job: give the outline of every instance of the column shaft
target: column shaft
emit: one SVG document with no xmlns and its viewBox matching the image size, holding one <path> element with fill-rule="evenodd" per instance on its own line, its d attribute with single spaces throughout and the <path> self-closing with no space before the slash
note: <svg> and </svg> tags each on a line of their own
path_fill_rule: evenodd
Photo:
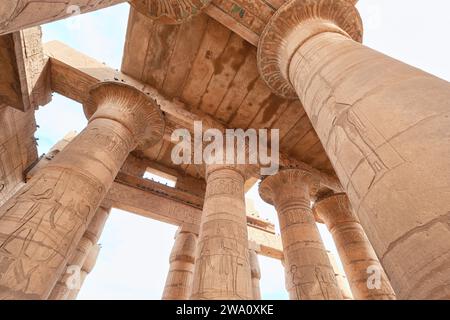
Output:
<svg viewBox="0 0 450 320">
<path fill-rule="evenodd" d="M 0 208 L 0 299 L 46 299 L 50 293 L 64 268 L 70 255 L 76 247 L 128 154 L 140 144 L 146 142 L 147 135 L 152 135 L 150 139 L 160 138 L 156 134 L 163 126 L 163 119 L 160 111 L 146 95 L 135 89 L 119 84 L 108 83 L 100 85 L 92 91 L 92 99 L 89 103 L 93 114 L 87 127 L 45 167 L 38 173 L 12 198 Z"/>
<path fill-rule="evenodd" d="M 188 300 L 192 290 L 192 282 L 194 269 L 195 253 L 197 242 L 197 236 L 190 232 L 178 231 L 170 257 L 170 269 L 166 281 L 164 291 L 162 298 L 164 300 Z"/>
<path fill-rule="evenodd" d="M 71 289 L 71 285 L 74 285 L 70 280 L 74 275 L 73 272 L 81 271 L 86 260 L 91 250 L 97 243 L 110 212 L 111 208 L 99 207 L 87 230 L 81 239 L 74 253 L 73 252 L 68 262 L 66 268 L 53 289 L 48 299 L 53 300 L 66 300 Z M 77 280 L 75 286 L 76 286 L 81 282 Z"/>
<path fill-rule="evenodd" d="M 335 243 L 346 274 L 355 299 L 366 300 L 390 300 L 395 299 L 395 294 L 385 273 L 358 219 L 352 210 L 347 197 L 345 194 L 334 194 L 318 200 L 315 204 L 315 211 L 318 218 L 324 221 L 333 237 Z M 377 272 L 374 277 L 379 276 L 376 283 L 371 284 L 371 272 Z"/>
<path fill-rule="evenodd" d="M 260 187 L 260 193 L 263 199 L 274 204 L 278 214 L 285 261 L 286 277 L 286 286 L 291 300 L 317 300 L 342 299 L 335 275 L 317 227 L 310 203 L 310 195 L 311 175 L 306 171 L 295 169 L 281 170 L 277 175 L 268 177 L 263 180 Z"/>
<path fill-rule="evenodd" d="M 252 286 L 253 300 L 261 300 L 261 294 L 260 285 L 261 273 L 258 259 L 258 255 L 256 251 L 251 249 L 249 251 L 249 255 L 251 271 Z"/>
<path fill-rule="evenodd" d="M 94 268 L 98 258 L 100 251 L 101 247 L 98 243 L 92 247 L 91 248 L 87 257 L 81 269 L 79 283 L 76 287 L 72 288 L 68 293 L 66 299 L 69 300 L 76 300 L 77 297 L 87 277 L 92 271 Z"/>
<path fill-rule="evenodd" d="M 373 246 L 384 267 L 399 298 L 406 299 L 450 299 L 449 267 L 450 255 L 450 227 L 450 203 L 447 198 L 450 191 L 450 129 L 450 87 L 449 83 L 362 45 L 349 37 L 361 41 L 362 27 L 356 8 L 341 0 L 293 0 L 284 5 L 271 20 L 261 39 L 259 54 L 260 70 L 272 89 L 289 96 L 297 93 Z"/>
<path fill-rule="evenodd" d="M 336 260 L 332 252 L 328 251 L 328 255 L 329 259 L 334 271 L 337 283 L 342 295 L 343 300 L 353 300 L 353 295 L 350 288 L 348 281 L 344 273 L 340 269 L 337 264 Z"/>
<path fill-rule="evenodd" d="M 250 265 L 248 253 L 248 238 L 246 220 L 244 193 L 244 177 L 240 172 L 232 168 L 216 166 L 208 166 L 207 185 L 199 236 L 199 240 L 196 255 L 193 288 L 191 299 L 223 299 L 227 300 L 238 299 L 253 299 Z"/>
<path fill-rule="evenodd" d="M 97 10 L 120 3 L 127 1 L 125 0 L 70 0 L 66 1 L 56 0 L 38 2 L 31 0 L 22 0 L 18 1 L 1 1 L 0 6 L 0 34 L 4 34 L 9 33 L 23 29 L 70 17 L 79 14 Z"/>
</svg>

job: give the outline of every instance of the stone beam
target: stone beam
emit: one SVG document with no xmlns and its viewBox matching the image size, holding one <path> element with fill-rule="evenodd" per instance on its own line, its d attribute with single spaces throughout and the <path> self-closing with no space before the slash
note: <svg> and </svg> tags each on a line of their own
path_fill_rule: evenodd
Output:
<svg viewBox="0 0 450 320">
<path fill-rule="evenodd" d="M 202 212 L 204 198 L 193 193 L 174 188 L 143 178 L 139 178 L 123 172 L 119 172 L 108 193 L 105 197 L 102 206 L 107 207 L 112 207 L 166 223 L 182 227 L 184 231 L 198 234 Z M 253 215 L 247 215 L 247 224 L 249 241 L 253 243 L 254 250 L 265 256 L 277 259 L 283 259 L 283 252 L 280 237 L 275 233 L 273 224 Z M 49 153 L 43 156 L 27 174 L 26 178 L 29 180 L 52 161 L 53 157 L 63 149 L 74 137 L 72 132 L 51 149 Z"/>
<path fill-rule="evenodd" d="M 254 46 L 258 45 L 260 35 L 271 17 L 280 6 L 286 2 L 285 0 L 213 0 L 211 4 L 203 10 L 204 12 L 214 19 L 240 36 Z M 357 0 L 347 0 L 354 5 L 359 1 Z"/>
<path fill-rule="evenodd" d="M 198 234 L 203 204 L 203 199 L 195 195 L 172 188 L 150 180 L 133 177 L 120 172 L 104 201 L 102 206 L 109 206 L 163 222 L 178 226 L 182 226 L 184 230 Z M 283 251 L 280 237 L 273 230 L 273 225 L 270 223 L 252 216 L 247 216 L 247 224 L 249 241 L 253 242 L 256 246 L 258 254 L 277 259 L 283 259 Z"/>
<path fill-rule="evenodd" d="M 37 0 L 2 0 L 0 3 L 0 34 L 5 34 L 21 30 L 27 28 L 66 18 L 75 15 L 97 10 L 121 3 L 127 0 Z"/>
<path fill-rule="evenodd" d="M 60 42 L 53 41 L 44 45 L 45 54 L 50 58 L 50 62 L 52 90 L 74 100 L 82 103 L 86 98 L 90 88 L 98 82 L 112 79 L 119 80 L 135 87 L 151 95 L 157 102 L 164 113 L 168 123 L 175 123 L 178 127 L 187 128 L 193 131 L 193 121 L 202 121 L 204 130 L 211 128 L 222 130 L 226 129 L 225 125 L 205 114 L 199 112 L 193 113 L 187 110 L 185 106 L 180 102 L 176 101 L 170 101 L 153 88 L 105 65 L 67 46 Z M 310 171 L 319 177 L 321 185 L 337 192 L 342 192 L 342 187 L 337 178 L 326 174 L 306 164 L 286 156 L 280 153 L 280 166 L 297 167 Z M 259 179 L 260 175 L 258 166 L 251 167 L 251 176 Z M 169 140 L 171 132 L 166 132 L 164 137 Z M 174 127 L 169 126 L 169 130 L 173 130 Z"/>
<path fill-rule="evenodd" d="M 37 108 L 38 106 L 47 104 L 51 99 L 51 92 L 47 68 L 47 60 L 44 56 L 41 43 L 42 33 L 40 27 L 36 27 L 5 35 L 0 37 L 0 70 L 3 70 L 0 74 L 0 106 L 10 106 L 24 112 L 28 110 Z"/>
</svg>

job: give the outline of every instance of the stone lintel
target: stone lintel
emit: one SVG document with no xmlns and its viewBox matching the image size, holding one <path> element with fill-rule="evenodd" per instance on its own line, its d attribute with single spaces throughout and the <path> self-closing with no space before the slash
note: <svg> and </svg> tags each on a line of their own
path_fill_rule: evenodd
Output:
<svg viewBox="0 0 450 320">
<path fill-rule="evenodd" d="M 24 112 L 31 109 L 35 109 L 39 106 L 45 105 L 51 101 L 51 89 L 47 63 L 48 58 L 44 56 L 41 40 L 42 34 L 40 27 L 34 27 L 3 36 L 0 36 L 0 68 L 2 71 L 0 75 L 0 106 L 10 106 Z"/>
<path fill-rule="evenodd" d="M 90 12 L 111 6 L 120 3 L 127 1 L 125 0 L 48 0 L 44 1 L 26 0 L 15 1 L 11 0 L 2 0 L 0 3 L 0 35 L 18 31 L 23 29 L 66 18 L 79 14 Z"/>
</svg>

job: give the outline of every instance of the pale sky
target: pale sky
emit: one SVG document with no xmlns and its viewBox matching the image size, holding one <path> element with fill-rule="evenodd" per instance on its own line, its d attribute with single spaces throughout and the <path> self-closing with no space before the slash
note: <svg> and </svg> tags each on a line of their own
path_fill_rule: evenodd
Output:
<svg viewBox="0 0 450 320">
<path fill-rule="evenodd" d="M 88 277 L 79 295 L 78 299 L 160 299 L 163 289 L 169 265 L 168 260 L 172 245 L 176 227 L 119 210 L 113 210 L 100 240 L 102 248 L 96 267 Z M 364 44 L 407 63 L 450 81 L 450 0 L 360 0 L 357 6 L 363 19 L 365 28 Z M 43 27 L 45 41 L 58 40 L 115 68 L 120 69 L 129 9 L 129 4 L 122 4 L 117 6 L 69 19 L 49 24 Z M 81 131 L 87 123 L 79 104 L 58 95 L 54 95 L 53 101 L 35 114 L 40 128 L 37 133 L 40 154 L 44 153 L 70 130 Z M 269 258 L 260 257 L 262 275 L 261 290 L 263 299 L 288 299 L 284 286 L 284 273 L 280 262 Z M 278 226 L 276 213 L 272 207 L 264 203 L 259 197 L 256 186 L 248 192 L 247 196 L 255 201 L 256 207 L 262 217 L 267 218 Z M 324 226 L 318 225 L 326 247 L 337 255 L 332 239 Z"/>
</svg>

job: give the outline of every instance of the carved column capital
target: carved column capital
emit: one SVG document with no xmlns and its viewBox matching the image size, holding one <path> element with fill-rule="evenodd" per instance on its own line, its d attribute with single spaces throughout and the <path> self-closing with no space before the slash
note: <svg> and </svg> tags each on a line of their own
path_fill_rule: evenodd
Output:
<svg viewBox="0 0 450 320">
<path fill-rule="evenodd" d="M 213 0 L 129 0 L 130 4 L 139 12 L 152 19 L 156 20 L 160 23 L 167 24 L 180 24 L 186 22 L 195 15 L 199 14 L 203 8 L 204 8 Z"/>
<path fill-rule="evenodd" d="M 102 118 L 113 120 L 119 122 L 131 132 L 134 138 L 135 147 L 139 149 L 145 149 L 159 142 L 163 137 L 165 125 L 165 121 L 162 113 L 157 103 L 147 95 L 141 91 L 131 86 L 118 82 L 109 81 L 100 83 L 92 88 L 90 92 L 90 96 L 83 106 L 86 117 L 91 121 Z"/>
<path fill-rule="evenodd" d="M 338 193 L 319 198 L 315 202 L 313 210 L 318 220 L 322 221 L 328 226 L 330 230 L 336 225 L 349 222 L 355 222 L 359 223 L 359 219 L 352 210 L 351 205 L 347 196 L 345 193 Z"/>
<path fill-rule="evenodd" d="M 280 170 L 277 174 L 264 177 L 260 183 L 259 189 L 259 193 L 262 199 L 269 204 L 276 205 L 277 202 L 285 202 L 281 199 L 298 198 L 300 193 L 300 198 L 305 197 L 309 199 L 311 195 L 317 193 L 320 183 L 318 178 L 308 170 L 290 168 Z"/>
<path fill-rule="evenodd" d="M 297 94 L 289 79 L 289 67 L 292 56 L 302 44 L 314 36 L 324 32 L 340 33 L 353 39 L 358 42 L 362 41 L 363 28 L 361 19 L 357 10 L 349 0 L 290 0 L 280 7 L 267 24 L 260 38 L 257 56 L 260 75 L 269 87 L 277 94 L 285 98 L 298 99 Z"/>
</svg>

